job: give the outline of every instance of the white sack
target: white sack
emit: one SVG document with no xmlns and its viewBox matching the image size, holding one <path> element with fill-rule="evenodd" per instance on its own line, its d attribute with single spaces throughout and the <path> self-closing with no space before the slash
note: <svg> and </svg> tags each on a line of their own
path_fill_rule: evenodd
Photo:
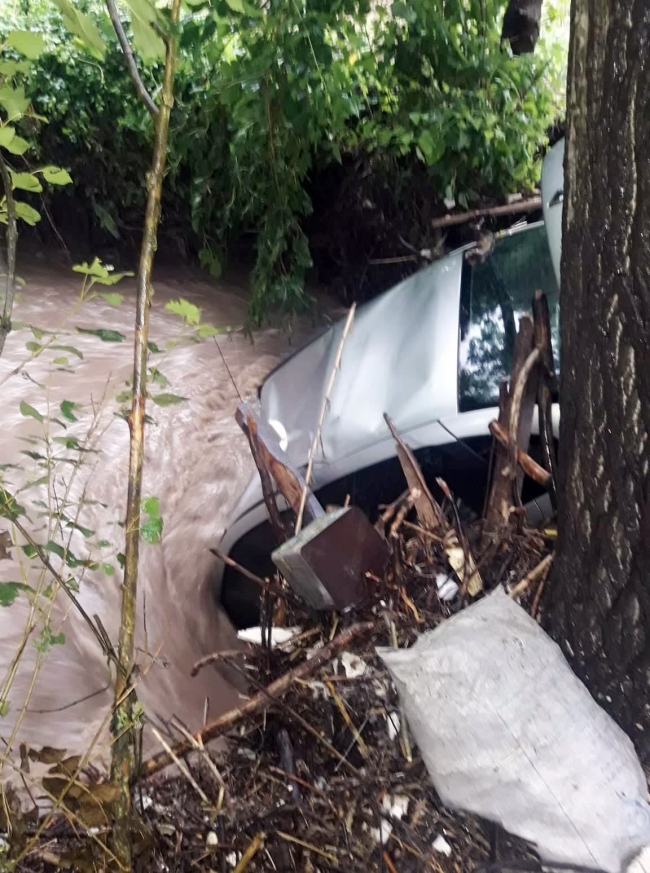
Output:
<svg viewBox="0 0 650 873">
<path fill-rule="evenodd" d="M 411 729 L 437 791 L 445 805 L 481 815 L 536 845 L 543 860 L 595 867 L 613 873 L 619 873 L 650 838 L 650 809 L 645 778 L 631 740 L 597 704 L 568 665 L 559 648 L 521 607 L 500 589 L 422 636 L 410 650 L 378 649 L 394 681 Z"/>
</svg>

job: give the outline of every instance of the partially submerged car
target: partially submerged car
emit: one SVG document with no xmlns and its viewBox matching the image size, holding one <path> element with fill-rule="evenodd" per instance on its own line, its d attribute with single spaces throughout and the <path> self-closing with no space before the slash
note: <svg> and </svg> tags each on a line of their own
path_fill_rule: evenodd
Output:
<svg viewBox="0 0 650 873">
<path fill-rule="evenodd" d="M 384 412 L 392 418 L 400 434 L 415 453 L 429 482 L 442 476 L 454 494 L 469 509 L 480 513 L 485 498 L 492 440 L 487 426 L 497 415 L 499 384 L 509 374 L 518 318 L 530 310 L 535 290 L 542 289 L 549 300 L 553 346 L 557 352 L 564 144 L 562 140 L 545 157 L 542 178 L 543 221 L 519 226 L 499 235 L 488 258 L 468 258 L 468 246 L 442 258 L 358 310 L 344 346 L 341 369 L 335 380 L 314 461 L 312 486 L 321 505 L 342 505 L 347 497 L 375 520 L 379 505 L 395 501 L 406 487 Z M 259 390 L 262 417 L 274 428 L 291 461 L 299 468 L 305 468 L 344 326 L 341 321 L 328 328 L 271 372 Z M 240 499 L 219 549 L 245 568 L 265 576 L 274 569 L 270 557 L 274 543 L 257 473 Z M 218 565 L 216 594 L 237 628 L 259 623 L 259 590 L 234 567 Z M 533 521 L 545 512 L 539 487 L 527 481 L 523 497 Z M 557 428 L 559 412 L 555 404 L 552 417 Z"/>
</svg>

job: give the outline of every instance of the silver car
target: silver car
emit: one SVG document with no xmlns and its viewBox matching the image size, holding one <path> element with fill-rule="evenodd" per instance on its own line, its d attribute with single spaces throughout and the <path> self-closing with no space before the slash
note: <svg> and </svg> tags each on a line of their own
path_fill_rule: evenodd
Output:
<svg viewBox="0 0 650 873">
<path fill-rule="evenodd" d="M 535 290 L 544 290 L 550 305 L 554 348 L 558 349 L 558 308 L 564 141 L 547 153 L 542 172 L 543 221 L 521 226 L 499 235 L 491 255 L 482 262 L 466 257 L 467 246 L 437 261 L 359 309 L 344 346 L 341 369 L 335 381 L 314 464 L 313 486 L 321 505 L 342 505 L 347 496 L 373 519 L 380 504 L 392 502 L 404 491 L 405 483 L 384 414 L 388 413 L 418 458 L 427 479 L 443 476 L 456 497 L 469 509 L 480 512 L 486 493 L 491 440 L 487 424 L 496 417 L 499 385 L 509 373 L 518 317 L 529 310 Z M 259 392 L 262 415 L 277 433 L 294 465 L 305 468 L 344 325 L 341 321 L 320 334 L 269 374 Z M 274 545 L 257 473 L 240 499 L 219 548 L 243 566 L 263 575 L 272 571 L 270 555 Z M 218 565 L 215 592 L 236 627 L 245 627 L 259 623 L 259 591 L 235 569 Z M 534 515 L 540 489 L 528 481 L 523 498 Z M 553 408 L 555 429 L 559 411 Z"/>
</svg>

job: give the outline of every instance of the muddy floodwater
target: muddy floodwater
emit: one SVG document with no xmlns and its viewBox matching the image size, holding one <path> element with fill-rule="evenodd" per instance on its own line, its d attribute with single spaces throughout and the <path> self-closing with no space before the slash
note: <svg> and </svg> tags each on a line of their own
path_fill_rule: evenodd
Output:
<svg viewBox="0 0 650 873">
<path fill-rule="evenodd" d="M 232 508 L 253 470 L 246 443 L 233 418 L 239 395 L 251 395 L 269 369 L 313 329 L 313 319 L 296 325 L 290 335 L 281 325 L 256 332 L 253 342 L 240 331 L 194 342 L 179 317 L 164 310 L 167 302 L 183 297 L 201 308 L 203 323 L 236 329 L 244 323 L 247 294 L 239 284 L 212 283 L 165 271 L 156 278 L 150 337 L 158 350 L 149 361 L 158 371 L 149 392 L 187 398 L 171 405 L 149 404 L 143 496 L 158 498 L 163 527 L 160 545 L 142 544 L 137 627 L 138 665 L 137 694 L 149 718 L 162 725 L 175 715 L 192 729 L 238 702 L 238 692 L 212 668 L 190 679 L 191 666 L 204 654 L 234 645 L 234 631 L 215 603 L 209 580 L 214 559 L 208 549 L 217 544 Z M 79 601 L 90 616 L 98 616 L 112 642 L 118 642 L 121 572 L 129 436 L 127 423 L 117 414 L 132 368 L 134 282 L 128 279 L 114 289 L 97 287 L 96 291 L 119 291 L 126 298 L 118 307 L 99 297 L 77 305 L 82 278 L 68 269 L 23 266 L 20 271 L 27 283 L 15 303 L 15 325 L 0 359 L 2 410 L 0 457 L 4 487 L 16 494 L 27 515 L 20 519 L 32 539 L 42 545 L 53 543 L 48 553 L 56 569 L 76 580 Z M 47 745 L 82 754 L 94 743 L 93 764 L 105 767 L 108 749 L 108 713 L 111 705 L 110 674 L 105 656 L 83 620 L 29 551 L 15 546 L 0 550 L 0 581 L 24 584 L 11 605 L 0 607 L 0 670 L 3 698 L 0 732 L 5 749 L 3 779 L 14 781 L 19 742 L 36 747 Z M 0 519 L 0 528 L 25 543 L 7 519 Z M 68 549 L 68 561 L 78 565 L 62 567 L 61 547 Z M 84 330 L 112 331 L 103 339 Z M 147 748 L 155 748 L 153 737 L 145 735 Z"/>
</svg>

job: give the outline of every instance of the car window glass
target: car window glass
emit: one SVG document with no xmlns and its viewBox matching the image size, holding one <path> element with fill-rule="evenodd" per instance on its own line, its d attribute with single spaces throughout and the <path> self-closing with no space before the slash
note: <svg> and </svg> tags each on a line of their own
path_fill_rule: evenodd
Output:
<svg viewBox="0 0 650 873">
<path fill-rule="evenodd" d="M 514 342 L 520 316 L 531 311 L 533 297 L 537 289 L 544 291 L 548 298 L 551 320 L 552 341 L 557 364 L 558 341 L 558 290 L 544 226 L 540 225 L 498 240 L 491 255 L 483 263 L 471 265 L 466 261 L 463 268 L 463 284 L 461 300 L 459 363 L 459 407 L 462 412 L 498 404 L 499 384 L 510 375 Z"/>
</svg>

